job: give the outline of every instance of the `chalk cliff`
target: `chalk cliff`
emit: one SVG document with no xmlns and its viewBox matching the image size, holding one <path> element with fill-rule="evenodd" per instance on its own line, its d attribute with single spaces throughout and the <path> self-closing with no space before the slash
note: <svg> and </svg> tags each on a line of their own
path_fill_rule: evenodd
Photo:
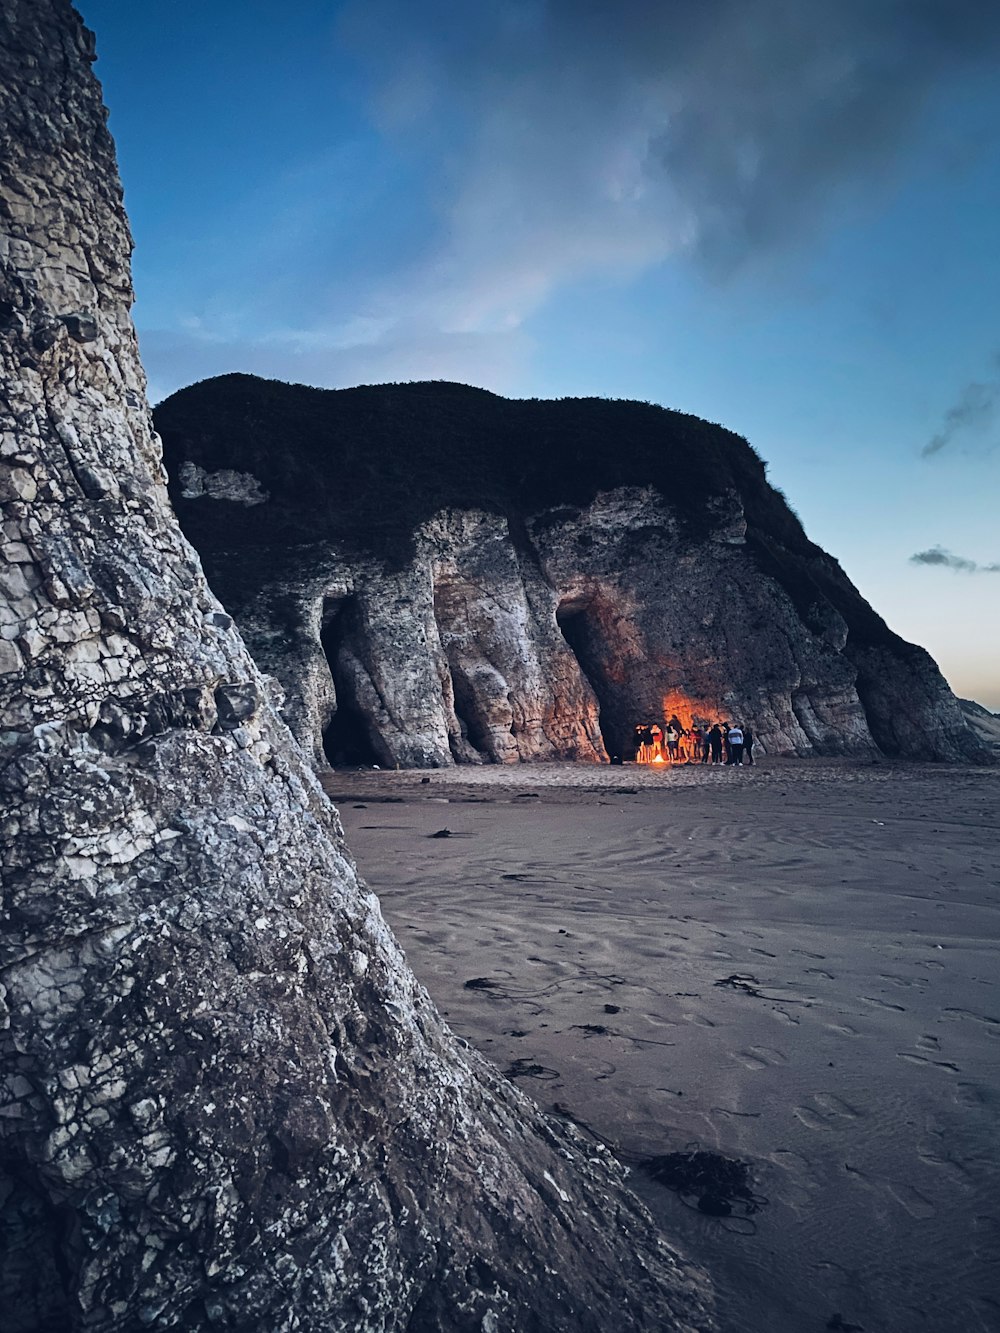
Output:
<svg viewBox="0 0 1000 1333">
<path fill-rule="evenodd" d="M 410 766 L 548 759 L 602 760 L 626 749 L 635 724 L 645 717 L 743 721 L 769 752 L 982 761 L 987 756 L 929 654 L 892 633 L 831 557 L 811 542 L 746 440 L 706 421 L 646 404 L 597 400 L 511 401 L 457 384 L 421 383 L 326 391 L 231 374 L 181 390 L 157 408 L 175 509 L 204 562 L 210 583 L 240 624 L 256 658 L 286 689 L 288 723 L 318 760 Z"/>
<path fill-rule="evenodd" d="M 130 320 L 129 238 L 98 86 L 91 75 L 92 41 L 65 0 L 7 0 L 0 12 L 0 473 L 4 563 L 0 577 L 0 1317 L 5 1333 L 143 1329 L 309 1331 L 709 1329 L 707 1285 L 660 1238 L 609 1154 L 552 1120 L 448 1032 L 412 975 L 345 849 L 337 817 L 274 709 L 271 691 L 205 580 L 171 513 Z"/>
</svg>

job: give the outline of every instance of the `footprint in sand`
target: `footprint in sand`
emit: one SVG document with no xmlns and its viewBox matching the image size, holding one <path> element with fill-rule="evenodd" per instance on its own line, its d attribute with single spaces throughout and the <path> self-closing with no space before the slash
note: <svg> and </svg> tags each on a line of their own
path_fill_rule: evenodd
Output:
<svg viewBox="0 0 1000 1333">
<path fill-rule="evenodd" d="M 970 1109 L 984 1107 L 987 1103 L 987 1098 L 979 1086 L 971 1083 L 959 1083 L 955 1089 L 954 1098 L 957 1104 Z"/>
<path fill-rule="evenodd" d="M 918 1049 L 931 1052 L 937 1052 L 940 1048 L 940 1043 L 939 1039 L 929 1034 L 923 1034 L 914 1042 Z"/>
<path fill-rule="evenodd" d="M 914 1188 L 905 1184 L 888 1184 L 888 1191 L 902 1206 L 911 1216 L 917 1219 L 926 1219 L 935 1216 L 937 1209 L 927 1198 Z"/>
<path fill-rule="evenodd" d="M 942 1011 L 942 1018 L 949 1019 L 970 1021 L 985 1025 L 989 1028 L 1000 1030 L 1000 1019 L 995 1017 L 956 1007 L 945 1007 Z"/>
<path fill-rule="evenodd" d="M 819 1186 L 810 1161 L 802 1155 L 788 1149 L 776 1149 L 770 1155 L 771 1160 L 784 1174 L 778 1191 L 785 1202 L 793 1207 L 804 1206 L 811 1203 Z"/>
<path fill-rule="evenodd" d="M 907 1012 L 904 1006 L 884 1001 L 874 997 L 868 997 L 862 996 L 861 998 L 864 1002 L 876 1007 L 901 1013 Z"/>
<path fill-rule="evenodd" d="M 837 1119 L 857 1119 L 860 1113 L 856 1109 L 832 1094 L 813 1094 L 814 1107 L 800 1106 L 793 1108 L 793 1113 L 807 1127 L 815 1130 L 832 1128 Z"/>
<path fill-rule="evenodd" d="M 806 1127 L 815 1130 L 826 1129 L 830 1127 L 828 1119 L 807 1107 L 795 1107 L 792 1112 Z"/>
<path fill-rule="evenodd" d="M 717 1025 L 709 1018 L 701 1014 L 688 1012 L 682 1015 L 683 1020 L 703 1027 L 713 1027 Z"/>
<path fill-rule="evenodd" d="M 911 1063 L 940 1068 L 953 1073 L 961 1073 L 960 1067 L 951 1062 L 942 1060 L 933 1060 L 923 1056 L 905 1052 L 898 1052 L 896 1057 Z"/>
<path fill-rule="evenodd" d="M 918 1148 L 917 1155 L 920 1161 L 926 1165 L 939 1169 L 955 1183 L 968 1190 L 974 1188 L 974 1183 L 968 1170 L 956 1159 L 941 1154 L 934 1146 Z"/>
<path fill-rule="evenodd" d="M 858 1118 L 860 1114 L 858 1110 L 837 1096 L 823 1093 L 813 1095 L 813 1101 L 832 1116 L 840 1116 L 850 1119 Z"/>
<path fill-rule="evenodd" d="M 788 1059 L 784 1054 L 771 1048 L 754 1046 L 744 1050 L 731 1053 L 733 1058 L 737 1059 L 749 1069 L 761 1069 L 786 1064 Z"/>
<path fill-rule="evenodd" d="M 795 1170 L 812 1173 L 812 1162 L 803 1155 L 793 1150 L 784 1148 L 777 1148 L 770 1155 L 772 1160 L 778 1165 L 789 1170 Z"/>
<path fill-rule="evenodd" d="M 771 1012 L 778 1018 L 787 1023 L 794 1026 L 799 1026 L 801 1019 L 779 1006 L 772 1006 Z"/>
<path fill-rule="evenodd" d="M 923 979 L 919 978 L 911 978 L 905 977 L 899 974 L 879 974 L 879 979 L 888 982 L 893 985 L 900 988 L 909 988 L 922 983 Z"/>
<path fill-rule="evenodd" d="M 858 1030 L 854 1028 L 849 1024 L 845 1023 L 826 1023 L 828 1029 L 841 1035 L 848 1036 L 855 1036 L 859 1035 Z"/>
</svg>

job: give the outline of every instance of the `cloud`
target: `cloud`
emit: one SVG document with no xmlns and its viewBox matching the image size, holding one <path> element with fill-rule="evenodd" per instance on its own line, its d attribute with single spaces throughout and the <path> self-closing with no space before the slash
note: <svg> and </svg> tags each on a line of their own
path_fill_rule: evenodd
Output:
<svg viewBox="0 0 1000 1333">
<path fill-rule="evenodd" d="M 214 373 L 245 353 L 240 368 L 327 384 L 433 375 L 468 379 L 503 392 L 527 357 L 523 324 L 555 291 L 584 280 L 627 281 L 671 257 L 691 258 L 718 276 L 783 257 L 832 225 L 846 207 L 874 207 L 905 168 L 932 107 L 957 89 L 964 93 L 1000 56 L 1000 7 L 977 0 L 617 0 L 502 0 L 484 5 L 452 0 L 342 0 L 338 40 L 355 61 L 349 96 L 361 98 L 374 130 L 337 149 L 334 127 L 328 151 L 241 206 L 231 236 L 219 241 L 209 297 L 191 296 L 186 304 L 206 316 L 215 339 L 145 330 L 143 339 L 156 390 L 176 387 L 181 366 Z M 258 218 L 260 254 L 244 255 L 247 216 Z M 256 274 L 252 291 L 243 282 L 248 261 Z M 227 278 L 230 250 L 240 261 Z"/>
<path fill-rule="evenodd" d="M 372 109 L 384 133 L 425 137 L 439 156 L 441 231 L 426 261 L 402 279 L 408 296 L 462 328 L 520 320 L 557 285 L 594 272 L 630 273 L 678 253 L 695 256 L 720 273 L 795 245 L 822 229 L 842 206 L 878 199 L 901 168 L 934 100 L 995 61 L 1000 51 L 1000 7 L 969 0 L 740 0 L 515 0 L 482 7 L 459 0 L 348 0 L 343 31 L 373 80 Z"/>
<path fill-rule="evenodd" d="M 975 561 L 953 554 L 939 545 L 927 550 L 915 553 L 909 558 L 910 562 L 919 565 L 945 567 L 956 571 L 970 573 L 1000 573 L 1000 563 L 992 563 L 988 565 L 980 565 Z"/>
<path fill-rule="evenodd" d="M 956 402 L 945 413 L 942 427 L 921 450 L 921 457 L 930 457 L 940 452 L 952 443 L 956 436 L 983 435 L 993 426 L 1000 408 L 1000 356 L 995 361 L 997 370 L 993 378 L 986 381 L 974 381 L 966 385 Z"/>
</svg>

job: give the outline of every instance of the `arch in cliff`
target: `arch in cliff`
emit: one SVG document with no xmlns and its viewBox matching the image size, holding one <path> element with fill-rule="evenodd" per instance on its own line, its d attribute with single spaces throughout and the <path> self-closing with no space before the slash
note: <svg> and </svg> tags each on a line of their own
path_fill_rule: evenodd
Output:
<svg viewBox="0 0 1000 1333">
<path fill-rule="evenodd" d="M 614 653 L 609 639 L 613 632 L 613 623 L 599 596 L 592 592 L 579 592 L 562 596 L 556 608 L 556 622 L 582 673 L 598 701 L 600 731 L 608 756 L 625 755 L 636 720 L 637 702 L 631 698 L 618 673 L 613 670 Z"/>
<path fill-rule="evenodd" d="M 368 767 L 385 762 L 385 755 L 376 748 L 368 718 L 358 703 L 351 674 L 346 667 L 345 658 L 357 641 L 360 615 L 356 595 L 327 596 L 323 602 L 320 633 L 320 641 L 334 685 L 335 705 L 332 716 L 323 730 L 322 743 L 325 756 L 332 767 Z"/>
</svg>

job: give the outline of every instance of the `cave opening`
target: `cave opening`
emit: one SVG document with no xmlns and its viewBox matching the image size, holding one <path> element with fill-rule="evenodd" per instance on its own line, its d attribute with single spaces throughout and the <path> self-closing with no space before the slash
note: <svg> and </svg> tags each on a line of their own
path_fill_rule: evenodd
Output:
<svg viewBox="0 0 1000 1333">
<path fill-rule="evenodd" d="M 452 670 L 453 707 L 456 719 L 458 721 L 463 739 L 475 750 L 486 758 L 491 757 L 488 735 L 478 718 L 475 703 L 475 696 L 465 677 Z"/>
<path fill-rule="evenodd" d="M 555 610 L 557 624 L 581 671 L 593 691 L 598 703 L 598 720 L 604 745 L 609 756 L 623 756 L 629 743 L 631 721 L 608 677 L 608 661 L 607 638 L 598 609 L 592 599 L 566 597 Z"/>
<path fill-rule="evenodd" d="M 325 756 L 332 767 L 370 767 L 379 763 L 379 758 L 373 745 L 369 723 L 358 704 L 351 675 L 345 668 L 346 652 L 357 639 L 360 628 L 360 613 L 355 596 L 327 598 L 323 606 L 320 639 L 333 680 L 336 698 L 336 710 L 323 732 L 323 747 Z"/>
</svg>

